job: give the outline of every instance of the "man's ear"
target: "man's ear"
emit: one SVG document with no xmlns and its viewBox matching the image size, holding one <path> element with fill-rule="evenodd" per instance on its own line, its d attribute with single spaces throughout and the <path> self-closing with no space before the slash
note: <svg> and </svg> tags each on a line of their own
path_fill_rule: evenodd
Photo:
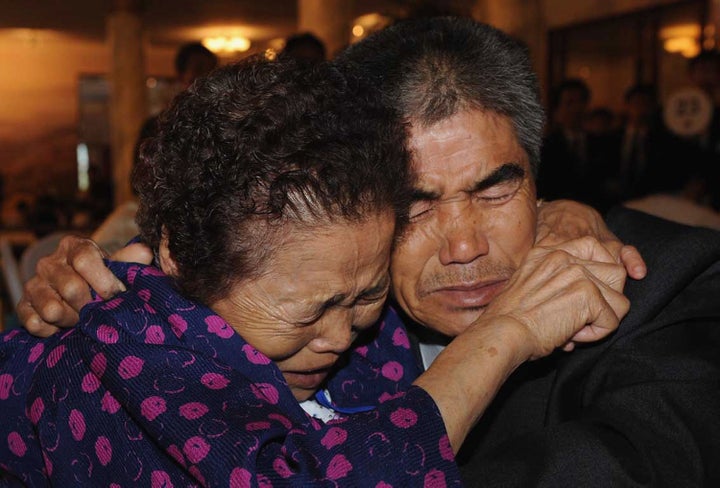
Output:
<svg viewBox="0 0 720 488">
<path fill-rule="evenodd" d="M 160 243 L 158 252 L 158 256 L 161 268 L 164 273 L 169 276 L 177 276 L 177 266 L 174 260 L 171 256 L 168 245 L 168 237 L 165 229 L 163 227 L 163 236 Z"/>
</svg>

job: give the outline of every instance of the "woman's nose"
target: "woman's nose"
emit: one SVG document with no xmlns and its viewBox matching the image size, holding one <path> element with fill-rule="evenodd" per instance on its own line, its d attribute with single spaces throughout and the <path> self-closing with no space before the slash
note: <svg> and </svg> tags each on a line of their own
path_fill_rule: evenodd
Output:
<svg viewBox="0 0 720 488">
<path fill-rule="evenodd" d="M 344 307 L 338 307 L 334 310 L 328 311 L 317 326 L 319 327 L 318 334 L 310 343 L 310 348 L 315 352 L 320 353 L 333 352 L 339 354 L 347 350 L 351 344 L 353 339 L 352 328 L 352 310 Z"/>
</svg>

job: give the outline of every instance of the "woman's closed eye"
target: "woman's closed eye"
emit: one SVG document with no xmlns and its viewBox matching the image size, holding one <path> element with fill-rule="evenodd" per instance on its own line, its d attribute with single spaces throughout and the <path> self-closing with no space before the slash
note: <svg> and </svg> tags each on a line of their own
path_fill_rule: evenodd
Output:
<svg viewBox="0 0 720 488">
<path fill-rule="evenodd" d="M 409 217 L 411 221 L 416 221 L 428 216 L 431 214 L 437 204 L 437 200 L 419 200 L 412 203 L 410 208 Z"/>
<path fill-rule="evenodd" d="M 372 304 L 381 301 L 385 300 L 387 296 L 389 288 L 388 286 L 384 286 L 379 290 L 374 290 L 363 294 L 358 297 L 357 303 L 362 305 L 367 304 Z"/>
</svg>

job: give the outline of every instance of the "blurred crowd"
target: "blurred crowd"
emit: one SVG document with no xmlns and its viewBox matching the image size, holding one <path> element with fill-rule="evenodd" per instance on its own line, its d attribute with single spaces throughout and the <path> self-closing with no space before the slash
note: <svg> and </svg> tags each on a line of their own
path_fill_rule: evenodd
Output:
<svg viewBox="0 0 720 488">
<path fill-rule="evenodd" d="M 663 116 L 663 107 L 655 86 L 648 84 L 638 84 L 628 87 L 618 110 L 594 105 L 590 88 L 583 79 L 566 79 L 553 89 L 548 101 L 547 121 L 538 186 L 538 196 L 547 199 L 569 198 L 587 203 L 604 212 L 616 204 L 625 204 L 672 219 L 699 225 L 720 226 L 720 104 L 717 99 L 720 88 L 720 54 L 715 51 L 702 53 L 688 62 L 688 80 L 713 100 L 713 117 L 703 132 L 690 137 L 676 134 L 666 126 Z M 29 229 L 39 237 L 57 230 L 85 230 L 111 251 L 123 245 L 136 229 L 133 219 L 137 203 L 129 202 L 113 210 L 112 186 L 109 175 L 92 178 L 89 192 L 68 202 L 46 194 L 30 200 L 21 200 L 16 204 L 14 222 L 5 221 L 3 226 Z M 218 58 L 200 43 L 188 43 L 179 48 L 175 60 L 177 90 L 183 89 L 218 65 Z M 309 33 L 298 33 L 286 39 L 285 48 L 277 55 L 296 58 L 301 62 L 318 62 L 328 57 L 322 40 Z M 154 132 L 156 117 L 150 117 L 141 129 L 136 152 L 138 157 L 142 141 Z M 708 212 L 710 220 L 693 221 L 685 217 L 689 211 Z M 0 200 L 2 196 L 2 183 L 0 179 Z M 673 211 L 682 218 L 673 218 Z"/>
<path fill-rule="evenodd" d="M 687 208 L 697 208 L 711 212 L 720 210 L 720 110 L 716 96 L 720 86 L 720 53 L 707 51 L 701 53 L 688 63 L 688 79 L 693 86 L 707 95 L 713 106 L 710 121 L 696 134 L 679 134 L 669 128 L 655 85 L 637 84 L 626 88 L 622 102 L 622 111 L 616 112 L 604 107 L 592 107 L 592 92 L 582 79 L 567 79 L 554 88 L 549 101 L 547 130 L 543 146 L 542 161 L 538 184 L 539 196 L 547 199 L 570 198 L 588 203 L 603 211 L 617 204 L 634 202 L 652 197 L 664 196 L 656 202 L 677 202 Z"/>
</svg>

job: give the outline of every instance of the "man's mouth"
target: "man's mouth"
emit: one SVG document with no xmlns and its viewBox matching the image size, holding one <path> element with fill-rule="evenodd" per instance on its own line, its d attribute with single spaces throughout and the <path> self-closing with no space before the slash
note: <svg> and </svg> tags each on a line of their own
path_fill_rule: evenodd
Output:
<svg viewBox="0 0 720 488">
<path fill-rule="evenodd" d="M 443 287 L 435 290 L 431 293 L 444 304 L 456 309 L 473 309 L 487 306 L 504 288 L 508 279 L 501 279 L 492 281 L 485 281 L 473 284 L 462 284 Z"/>
</svg>

